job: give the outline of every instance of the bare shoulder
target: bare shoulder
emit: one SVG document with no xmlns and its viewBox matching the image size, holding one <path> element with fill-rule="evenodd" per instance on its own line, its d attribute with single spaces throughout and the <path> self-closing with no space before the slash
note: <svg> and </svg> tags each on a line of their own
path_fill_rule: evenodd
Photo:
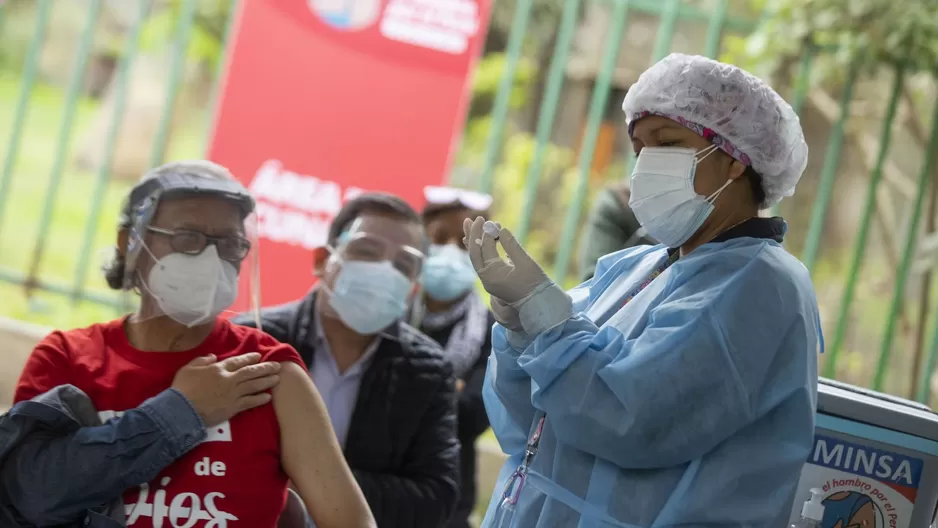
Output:
<svg viewBox="0 0 938 528">
<path fill-rule="evenodd" d="M 278 415 L 301 413 L 310 413 L 324 407 L 321 397 L 308 372 L 305 368 L 292 361 L 281 361 L 280 380 L 277 386 L 272 389 L 273 404 Z"/>
</svg>

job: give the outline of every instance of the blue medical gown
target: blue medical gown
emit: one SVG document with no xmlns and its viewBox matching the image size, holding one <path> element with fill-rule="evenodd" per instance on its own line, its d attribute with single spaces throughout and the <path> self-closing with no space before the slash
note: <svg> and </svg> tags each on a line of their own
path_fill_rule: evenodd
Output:
<svg viewBox="0 0 938 528">
<path fill-rule="evenodd" d="M 623 307 L 623 292 L 633 292 L 668 256 L 664 246 L 641 246 L 600 258 L 594 278 L 570 292 L 576 315 L 563 324 L 531 338 L 510 333 L 496 324 L 483 395 L 491 423 L 503 451 L 508 454 L 484 521 L 484 527 L 747 527 L 774 528 L 785 524 L 801 469 L 812 446 L 817 393 L 817 352 L 821 345 L 817 303 L 810 277 L 803 265 L 773 240 L 742 238 L 704 245 L 673 264 Z M 520 465 L 529 436 L 543 415 L 547 415 L 539 448 L 513 511 L 505 507 L 501 496 L 510 475 Z"/>
</svg>

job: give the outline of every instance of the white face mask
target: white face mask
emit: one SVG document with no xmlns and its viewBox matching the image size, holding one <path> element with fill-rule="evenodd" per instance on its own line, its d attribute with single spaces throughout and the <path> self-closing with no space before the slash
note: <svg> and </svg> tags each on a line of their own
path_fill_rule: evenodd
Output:
<svg viewBox="0 0 938 528">
<path fill-rule="evenodd" d="M 668 147 L 644 147 L 640 152 L 631 176 L 629 205 L 638 220 L 650 236 L 671 248 L 678 248 L 694 235 L 714 209 L 713 203 L 722 192 L 734 180 L 729 180 L 709 197 L 699 196 L 694 189 L 695 166 L 717 149 L 716 145 L 711 146 L 698 152 L 691 148 Z"/>
<path fill-rule="evenodd" d="M 219 315 L 233 304 L 237 296 L 238 286 L 238 271 L 232 263 L 219 259 L 215 245 L 209 245 L 198 255 L 189 255 L 181 253 L 171 253 L 155 262 L 149 273 L 146 288 L 164 314 L 181 324 L 190 327 L 213 321 Z"/>
<path fill-rule="evenodd" d="M 469 253 L 455 244 L 431 245 L 422 272 L 421 282 L 425 292 L 432 298 L 438 301 L 445 302 L 453 301 L 463 296 L 471 290 L 475 283 L 477 276 L 470 260 Z"/>
<path fill-rule="evenodd" d="M 373 335 L 402 318 L 406 314 L 408 297 L 414 284 L 388 261 L 373 262 L 365 261 L 344 261 L 336 277 L 333 290 L 329 292 L 329 304 L 346 326 L 361 335 Z"/>
</svg>

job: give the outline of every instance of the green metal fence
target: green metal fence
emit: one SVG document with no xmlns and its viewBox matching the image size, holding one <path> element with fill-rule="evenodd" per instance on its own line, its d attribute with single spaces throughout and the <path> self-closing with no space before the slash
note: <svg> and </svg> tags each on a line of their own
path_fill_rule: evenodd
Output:
<svg viewBox="0 0 938 528">
<path fill-rule="evenodd" d="M 101 0 L 89 0 L 71 62 L 71 73 L 63 85 L 50 87 L 40 74 L 40 58 L 49 33 L 53 0 L 38 0 L 31 14 L 32 28 L 22 61 L 0 75 L 10 87 L 9 115 L 0 112 L 7 133 L 0 185 L 0 313 L 64 326 L 91 322 L 127 308 L 127 301 L 105 290 L 92 264 L 98 248 L 108 248 L 120 195 L 130 184 L 114 181 L 112 163 L 130 90 L 130 72 L 141 51 L 141 36 L 154 15 L 149 0 L 132 1 L 135 11 L 116 52 L 117 64 L 112 80 L 113 107 L 104 137 L 104 159 L 93 171 L 77 174 L 70 172 L 74 136 L 84 125 L 84 106 L 93 107 L 84 91 L 84 78 L 103 7 Z M 844 178 L 844 153 L 855 117 L 851 104 L 859 84 L 869 80 L 857 63 L 842 72 L 838 107 L 822 150 L 812 149 L 811 156 L 823 160 L 816 176 L 782 213 L 786 215 L 806 203 L 811 211 L 798 232 L 801 258 L 823 288 L 834 292 L 821 298 L 828 345 L 823 374 L 930 401 L 929 385 L 938 359 L 938 310 L 930 308 L 930 266 L 919 270 L 915 261 L 922 252 L 923 222 L 932 230 L 935 211 L 926 199 L 932 191 L 938 139 L 938 104 L 930 120 L 909 203 L 902 207 L 903 222 L 892 230 L 903 239 L 895 263 L 886 266 L 892 275 L 887 290 L 856 303 L 858 293 L 867 288 L 874 260 L 881 271 L 881 254 L 871 261 L 868 249 L 895 133 L 902 129 L 896 118 L 910 72 L 896 67 L 887 97 L 881 98 L 878 139 L 858 220 L 843 258 L 829 254 L 828 214 Z M 682 23 L 706 27 L 700 54 L 719 57 L 727 35 L 743 35 L 755 28 L 755 21 L 730 16 L 730 0 L 715 0 L 707 11 L 680 0 L 566 0 L 559 15 L 549 64 L 544 64 L 543 84 L 531 137 L 534 150 L 523 168 L 524 179 L 518 202 L 509 206 L 521 211 L 515 232 L 526 243 L 541 228 L 536 211 L 545 191 L 545 164 L 568 77 L 567 67 L 585 9 L 602 4 L 609 18 L 577 154 L 568 171 L 573 175 L 562 197 L 564 208 L 551 264 L 554 278 L 568 283 L 584 213 L 596 179 L 592 164 L 620 56 L 620 44 L 627 35 L 630 18 L 653 15 L 658 25 L 648 62 L 653 63 L 671 51 L 673 37 Z M 504 70 L 494 99 L 476 186 L 497 193 L 505 146 L 517 130 L 511 101 L 519 66 L 530 59 L 529 25 L 537 0 L 517 0 L 507 41 Z M 184 71 L 194 60 L 188 52 L 197 24 L 199 4 L 196 0 L 175 2 L 174 23 L 168 45 L 169 65 L 162 115 L 153 134 L 149 164 L 156 165 L 168 156 L 201 154 L 206 140 L 181 146 L 173 137 L 172 110 L 179 97 Z M 808 47 L 797 62 L 791 86 L 777 86 L 800 114 L 805 111 L 813 85 L 809 81 L 826 51 Z M 31 122 L 45 119 L 45 94 L 55 92 L 56 134 L 46 139 Z M 927 290 L 917 305 L 904 298 L 911 285 Z M 11 9 L 0 8 L 0 39 L 6 34 Z M 916 308 L 920 317 L 910 330 L 902 324 Z M 206 109 L 200 119 L 203 135 L 211 114 Z M 634 160 L 631 153 L 621 153 L 626 171 Z M 876 314 L 871 323 L 857 316 L 859 312 Z M 18 195 L 16 184 L 32 191 Z M 921 335 L 916 347 L 908 335 Z M 873 338 L 879 346 L 865 346 Z"/>
</svg>

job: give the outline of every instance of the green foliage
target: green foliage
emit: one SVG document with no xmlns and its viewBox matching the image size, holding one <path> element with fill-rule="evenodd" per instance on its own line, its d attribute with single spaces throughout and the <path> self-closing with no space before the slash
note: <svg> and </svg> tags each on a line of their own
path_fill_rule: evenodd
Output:
<svg viewBox="0 0 938 528">
<path fill-rule="evenodd" d="M 32 36 L 36 17 L 36 6 L 19 1 L 11 1 L 2 6 L 0 16 L 0 68 L 12 71 L 19 70 L 23 65 Z"/>
<path fill-rule="evenodd" d="M 506 66 L 507 56 L 503 53 L 492 53 L 483 57 L 477 65 L 473 78 L 473 87 L 472 91 L 474 99 L 493 99 L 499 87 Z M 515 75 L 513 87 L 510 98 L 510 108 L 515 109 L 522 107 L 526 102 L 528 93 L 536 77 L 537 70 L 532 61 L 522 57 L 517 65 Z"/>
<path fill-rule="evenodd" d="M 222 58 L 224 49 L 224 34 L 228 19 L 233 14 L 232 7 L 233 2 L 229 0 L 193 0 L 195 4 L 194 24 L 186 50 L 187 57 L 193 62 L 207 62 L 214 68 Z M 147 20 L 141 34 L 141 47 L 146 50 L 157 50 L 173 44 L 180 23 L 183 22 L 184 10 L 183 2 L 189 0 L 172 0 L 166 7 L 152 14 Z"/>
<path fill-rule="evenodd" d="M 754 7 L 765 8 L 765 14 L 758 30 L 742 44 L 739 38 L 730 40 L 728 48 L 731 55 L 748 57 L 760 63 L 775 65 L 801 53 L 806 45 L 813 45 L 833 56 L 840 66 L 859 59 L 866 68 L 874 69 L 883 64 L 898 64 L 904 62 L 912 69 L 930 71 L 938 70 L 938 7 L 933 0 L 752 0 Z"/>
<path fill-rule="evenodd" d="M 571 149 L 548 143 L 544 151 L 529 231 L 525 246 L 526 250 L 548 269 L 552 268 L 561 244 L 564 219 L 580 177 L 574 153 Z M 513 124 L 509 119 L 499 161 L 494 170 L 494 185 L 493 194 L 496 198 L 491 216 L 509 228 L 516 229 L 526 213 L 524 200 L 528 174 L 534 158 L 537 142 L 530 134 L 513 129 Z M 473 188 L 478 187 L 493 119 L 489 112 L 471 114 L 465 129 L 452 184 Z M 473 88 L 473 108 L 484 106 L 493 100 L 502 78 L 505 64 L 505 54 L 493 53 L 483 57 L 475 73 Z M 510 104 L 510 109 L 519 110 L 527 106 L 538 74 L 537 63 L 523 58 L 517 69 Z M 584 215 L 589 209 L 591 198 L 608 180 L 609 176 L 616 177 L 624 173 L 624 167 L 620 164 L 612 166 L 605 175 L 589 174 L 589 190 L 581 211 Z M 571 281 L 575 282 L 576 270 L 571 268 Z"/>
<path fill-rule="evenodd" d="M 564 216 L 571 205 L 571 198 L 579 181 L 579 172 L 575 167 L 575 155 L 570 149 L 548 143 L 545 147 L 535 204 L 531 211 L 532 219 L 525 248 L 536 260 L 550 270 L 557 256 L 561 242 Z M 525 186 L 536 147 L 536 140 L 528 133 L 516 132 L 507 135 L 499 164 L 495 168 L 493 194 L 496 198 L 491 216 L 509 228 L 516 229 L 525 213 L 524 204 Z M 467 125 L 460 157 L 460 165 L 474 169 L 478 175 L 492 119 L 485 117 L 472 120 Z M 584 213 L 589 210 L 591 197 L 608 179 L 597 175 L 590 178 L 586 202 L 580 210 Z M 620 165 L 610 168 L 607 175 L 621 174 L 625 171 Z M 478 182 L 457 182 L 470 188 L 476 186 Z M 571 269 L 571 276 L 577 276 L 576 270 Z"/>
<path fill-rule="evenodd" d="M 504 74 L 507 56 L 503 53 L 492 53 L 483 57 L 479 62 L 473 77 L 472 99 L 469 118 L 464 131 L 462 143 L 457 162 L 463 171 L 467 171 L 477 176 L 481 170 L 492 122 L 491 107 Z M 536 68 L 531 61 L 522 58 L 517 67 L 511 94 L 509 100 L 509 109 L 516 110 L 523 108 L 528 103 L 528 97 L 537 73 Z M 477 178 L 470 178 L 472 182 L 460 180 L 460 184 L 471 186 L 479 184 Z M 505 126 L 512 127 L 510 120 Z M 510 137 L 510 132 L 505 135 Z"/>
<path fill-rule="evenodd" d="M 527 42 L 537 46 L 546 42 L 553 36 L 556 31 L 564 4 L 563 0 L 534 0 L 526 34 Z M 500 0 L 493 3 L 491 22 L 493 29 L 508 33 L 514 18 L 514 14 L 519 0 Z"/>
</svg>

